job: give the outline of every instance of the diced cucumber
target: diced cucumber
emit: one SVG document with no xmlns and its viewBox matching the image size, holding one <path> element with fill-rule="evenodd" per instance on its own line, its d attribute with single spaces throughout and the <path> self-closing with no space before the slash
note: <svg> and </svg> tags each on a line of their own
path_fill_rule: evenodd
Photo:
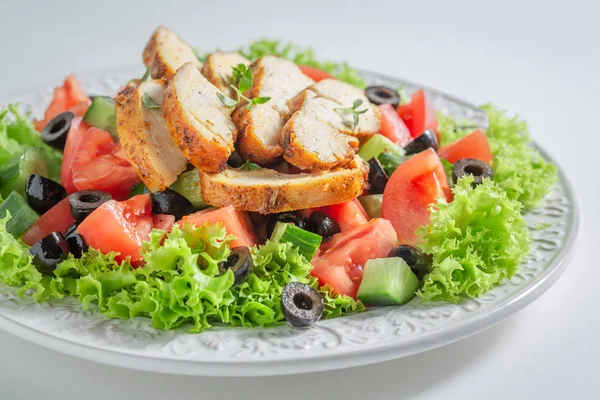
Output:
<svg viewBox="0 0 600 400">
<path fill-rule="evenodd" d="M 311 261 L 320 246 L 322 240 L 321 236 L 302 229 L 290 223 L 277 222 L 270 239 L 271 241 L 280 242 L 289 242 L 298 247 L 299 252 L 309 261 Z"/>
<path fill-rule="evenodd" d="M 24 197 L 26 181 L 31 174 L 38 174 L 52 179 L 56 179 L 56 166 L 49 166 L 43 149 L 33 148 L 28 148 L 22 155 L 15 157 L 0 167 L 0 194 L 5 197 L 14 191 Z"/>
<path fill-rule="evenodd" d="M 0 218 L 5 218 L 7 211 L 10 212 L 11 218 L 6 225 L 7 231 L 16 238 L 20 238 L 23 233 L 38 219 L 37 213 L 30 208 L 22 196 L 15 192 L 12 192 L 0 205 Z"/>
<path fill-rule="evenodd" d="M 376 157 L 380 154 L 384 152 L 388 152 L 402 157 L 405 153 L 405 151 L 394 143 L 384 136 L 380 134 L 375 134 L 366 142 L 362 145 L 358 153 L 361 158 L 365 161 L 368 162 L 371 158 Z"/>
<path fill-rule="evenodd" d="M 83 121 L 92 126 L 109 132 L 114 138 L 117 138 L 116 109 L 114 98 L 106 96 L 95 96 L 90 106 L 84 116 Z"/>
<path fill-rule="evenodd" d="M 365 210 L 369 218 L 381 218 L 381 209 L 383 194 L 377 194 L 375 195 L 370 195 L 360 196 L 358 199 Z"/>
<path fill-rule="evenodd" d="M 203 209 L 210 206 L 203 202 L 200 191 L 200 179 L 198 170 L 194 169 L 180 174 L 177 180 L 172 184 L 170 188 L 187 198 L 196 209 Z"/>
<path fill-rule="evenodd" d="M 365 264 L 363 278 L 357 294 L 357 298 L 367 305 L 377 306 L 390 305 L 398 305 L 403 304 L 411 300 L 419 287 L 419 281 L 417 277 L 403 259 L 396 257 L 391 258 L 371 259 Z"/>
</svg>

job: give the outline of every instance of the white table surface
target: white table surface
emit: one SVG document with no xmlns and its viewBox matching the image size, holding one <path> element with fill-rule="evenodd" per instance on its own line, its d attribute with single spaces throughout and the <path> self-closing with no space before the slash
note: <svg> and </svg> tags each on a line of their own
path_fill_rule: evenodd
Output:
<svg viewBox="0 0 600 400">
<path fill-rule="evenodd" d="M 494 102 L 529 119 L 534 138 L 559 160 L 573 182 L 583 212 L 578 251 L 567 272 L 552 289 L 530 306 L 489 330 L 451 345 L 419 355 L 382 364 L 323 373 L 271 378 L 226 379 L 173 376 L 127 370 L 94 363 L 56 353 L 0 331 L 0 399 L 126 399 L 241 398 L 249 400 L 270 398 L 387 399 L 600 399 L 597 381 L 600 364 L 600 298 L 597 247 L 600 226 L 598 161 L 600 93 L 600 2 L 592 0 L 548 1 L 361 1 L 193 1 L 118 1 L 38 1 L 2 1 L 0 9 L 0 100 L 41 83 L 58 80 L 68 73 L 141 62 L 141 50 L 154 27 L 161 23 L 176 29 L 185 39 L 205 49 L 236 47 L 241 42 L 265 35 L 313 45 L 319 54 L 331 59 L 348 59 L 352 64 L 422 82 L 475 103 Z"/>
</svg>

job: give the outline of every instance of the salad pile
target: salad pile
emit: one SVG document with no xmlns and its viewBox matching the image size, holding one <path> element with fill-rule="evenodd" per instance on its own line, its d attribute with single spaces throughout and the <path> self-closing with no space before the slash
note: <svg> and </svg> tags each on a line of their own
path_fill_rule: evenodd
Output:
<svg viewBox="0 0 600 400">
<path fill-rule="evenodd" d="M 41 302 L 73 295 L 85 309 L 94 308 L 109 318 L 149 317 L 157 329 L 183 328 L 198 333 L 216 324 L 247 327 L 272 326 L 286 321 L 294 327 L 307 328 L 322 318 L 333 318 L 372 306 L 401 305 L 417 296 L 423 301 L 458 302 L 481 295 L 515 273 L 528 252 L 531 240 L 523 213 L 539 204 L 556 180 L 556 167 L 543 159 L 531 145 L 526 123 L 489 104 L 482 107 L 490 122 L 487 129 L 436 112 L 423 89 L 406 96 L 402 89 L 367 85 L 358 72 L 346 64 L 317 61 L 311 51 L 270 40 L 259 40 L 236 52 L 200 55 L 167 28 L 158 27 L 143 53 L 147 71 L 141 79 L 133 79 L 115 97 L 86 94 L 72 74 L 56 90 L 42 120 L 32 120 L 13 103 L 0 111 L 0 283 L 19 288 L 18 293 Z"/>
</svg>

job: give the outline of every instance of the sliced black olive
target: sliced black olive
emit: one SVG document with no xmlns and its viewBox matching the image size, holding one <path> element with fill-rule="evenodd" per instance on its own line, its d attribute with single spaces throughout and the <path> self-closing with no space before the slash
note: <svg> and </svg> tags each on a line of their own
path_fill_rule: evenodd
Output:
<svg viewBox="0 0 600 400">
<path fill-rule="evenodd" d="M 229 256 L 226 261 L 222 262 L 220 265 L 221 272 L 224 273 L 228 270 L 232 270 L 235 278 L 235 284 L 239 284 L 245 281 L 249 276 L 253 266 L 252 257 L 251 257 L 249 248 L 245 246 L 233 247 Z"/>
<path fill-rule="evenodd" d="M 456 183 L 459 179 L 468 175 L 472 175 L 474 179 L 472 185 L 475 186 L 483 183 L 483 178 L 493 178 L 493 171 L 491 166 L 481 160 L 466 158 L 458 161 L 453 165 L 452 174 L 453 181 Z"/>
<path fill-rule="evenodd" d="M 108 193 L 96 190 L 85 190 L 83 191 L 77 192 L 71 195 L 69 199 L 71 213 L 77 224 L 81 223 L 89 215 L 107 201 L 112 199 L 112 196 Z"/>
<path fill-rule="evenodd" d="M 301 225 L 303 221 L 299 216 L 299 215 L 293 212 L 281 212 L 283 213 L 270 214 L 268 218 L 266 227 L 267 237 L 271 237 L 276 224 L 279 222 L 293 223 L 303 229 L 305 229 L 298 225 Z"/>
<path fill-rule="evenodd" d="M 240 168 L 243 163 L 244 162 L 240 154 L 236 151 L 234 151 L 230 156 L 227 162 L 228 165 L 233 168 Z"/>
<path fill-rule="evenodd" d="M 74 223 L 68 227 L 64 234 L 65 238 L 69 236 L 70 235 L 75 232 L 78 226 L 77 223 Z"/>
<path fill-rule="evenodd" d="M 169 189 L 162 190 L 164 191 L 157 192 L 152 195 L 152 212 L 155 214 L 167 214 L 174 215 L 177 220 L 181 219 L 185 215 L 187 215 L 195 211 L 195 209 L 191 202 L 184 196 L 173 190 Z"/>
<path fill-rule="evenodd" d="M 385 86 L 370 86 L 365 89 L 365 94 L 370 102 L 377 105 L 384 104 L 390 104 L 395 108 L 399 105 L 400 101 L 400 96 L 395 90 Z"/>
<path fill-rule="evenodd" d="M 404 149 L 406 151 L 406 155 L 411 155 L 419 153 L 428 149 L 428 148 L 432 148 L 437 151 L 438 147 L 437 139 L 434 131 L 430 129 L 426 130 L 420 135 L 405 146 Z"/>
<path fill-rule="evenodd" d="M 379 161 L 375 156 L 369 160 L 369 171 L 368 178 L 369 186 L 371 194 L 383 194 L 386 185 L 388 181 L 388 177 Z"/>
<path fill-rule="evenodd" d="M 324 301 L 322 296 L 317 290 L 306 284 L 298 282 L 290 282 L 283 288 L 281 298 L 281 306 L 284 317 L 291 326 L 297 328 L 308 328 L 314 325 L 322 316 L 324 308 Z"/>
<path fill-rule="evenodd" d="M 84 237 L 79 234 L 75 231 L 74 231 L 66 235 L 66 240 L 68 244 L 70 252 L 74 255 L 75 258 L 81 258 L 83 252 L 87 251 L 89 247 L 84 238 Z"/>
<path fill-rule="evenodd" d="M 58 183 L 50 179 L 37 174 L 33 174 L 29 176 L 26 185 L 26 199 L 29 206 L 40 215 L 46 212 L 57 204 L 68 195 L 64 187 Z"/>
<path fill-rule="evenodd" d="M 40 273 L 50 275 L 53 273 L 59 263 L 63 261 L 67 258 L 69 251 L 68 243 L 60 232 L 53 232 L 35 243 L 29 250 L 33 258 L 33 264 Z"/>
<path fill-rule="evenodd" d="M 397 257 L 402 258 L 415 274 L 419 280 L 422 280 L 424 276 L 428 273 L 430 268 L 430 264 L 427 258 L 421 251 L 414 247 L 409 245 L 400 245 L 393 249 L 387 257 Z"/>
<path fill-rule="evenodd" d="M 326 239 L 341 231 L 340 227 L 338 222 L 324 213 L 319 211 L 314 211 L 310 216 L 307 225 L 308 230 L 321 236 Z"/>
<path fill-rule="evenodd" d="M 41 137 L 44 142 L 53 147 L 60 150 L 64 148 L 66 142 L 67 134 L 71 126 L 71 123 L 75 116 L 72 112 L 67 111 L 59 114 L 50 120 L 43 129 L 41 133 Z"/>
</svg>

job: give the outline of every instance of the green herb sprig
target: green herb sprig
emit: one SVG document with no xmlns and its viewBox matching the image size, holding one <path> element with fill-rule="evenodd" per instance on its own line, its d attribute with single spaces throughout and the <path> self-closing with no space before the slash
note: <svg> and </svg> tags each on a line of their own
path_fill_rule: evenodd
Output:
<svg viewBox="0 0 600 400">
<path fill-rule="evenodd" d="M 354 131 L 358 125 L 359 123 L 359 119 L 360 115 L 365 113 L 369 110 L 367 109 L 358 110 L 358 106 L 359 107 L 363 104 L 363 100 L 361 99 L 356 99 L 353 103 L 352 107 L 346 108 L 336 108 L 335 110 L 339 112 L 347 113 L 351 113 L 353 116 L 353 125 L 352 130 Z"/>
<path fill-rule="evenodd" d="M 269 101 L 272 97 L 257 97 L 252 99 L 245 96 L 243 93 L 247 91 L 252 87 L 253 81 L 253 75 L 250 67 L 240 63 L 232 68 L 232 82 L 230 86 L 236 93 L 236 99 L 233 99 L 219 92 L 217 95 L 223 104 L 227 107 L 233 107 L 239 104 L 243 100 L 247 101 L 246 109 L 251 109 L 253 105 L 263 104 Z"/>
<path fill-rule="evenodd" d="M 259 170 L 262 168 L 258 165 L 247 160 L 240 166 L 240 170 L 242 171 Z"/>
<path fill-rule="evenodd" d="M 145 107 L 149 109 L 158 109 L 162 106 L 158 103 L 157 103 L 147 92 L 142 95 L 142 102 Z"/>
</svg>

